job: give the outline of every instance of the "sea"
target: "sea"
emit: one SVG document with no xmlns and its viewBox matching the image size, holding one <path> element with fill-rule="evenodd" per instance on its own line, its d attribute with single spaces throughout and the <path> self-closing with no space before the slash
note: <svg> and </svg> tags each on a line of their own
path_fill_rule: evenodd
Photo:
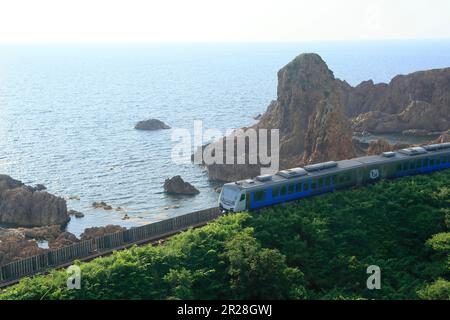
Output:
<svg viewBox="0 0 450 320">
<path fill-rule="evenodd" d="M 320 54 L 337 77 L 353 85 L 369 79 L 378 82 L 388 82 L 396 75 L 427 69 L 450 67 L 450 40 L 411 41 L 271 43 L 119 44 L 0 44 L 0 173 L 9 175 L 30 185 L 44 184 L 49 192 L 67 199 L 68 208 L 83 212 L 85 218 L 72 218 L 66 229 L 78 236 L 85 228 L 112 224 L 133 227 L 217 205 L 218 194 L 214 189 L 221 184 L 210 181 L 204 169 L 188 161 L 175 163 L 172 156 L 173 149 L 181 143 L 173 137 L 175 130 L 180 129 L 193 134 L 195 121 L 202 121 L 203 130 L 212 129 L 220 132 L 253 124 L 255 116 L 264 112 L 271 101 L 276 99 L 277 71 L 302 52 L 314 52 Z M 162 189 L 165 179 L 178 175 L 201 190 L 197 196 L 177 196 L 165 194 Z M 156 117 L 171 126 L 171 130 L 139 131 L 134 129 L 135 122 Z M 94 209 L 91 203 L 103 201 L 115 207 L 122 207 L 123 211 Z M 388 137 L 392 142 L 409 141 L 406 137 Z M 186 139 L 182 145 L 191 145 Z M 123 220 L 125 213 L 130 219 Z"/>
</svg>

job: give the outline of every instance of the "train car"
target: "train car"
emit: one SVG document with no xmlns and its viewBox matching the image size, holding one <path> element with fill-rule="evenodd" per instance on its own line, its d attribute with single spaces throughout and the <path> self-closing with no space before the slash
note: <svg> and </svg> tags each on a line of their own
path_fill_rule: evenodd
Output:
<svg viewBox="0 0 450 320">
<path fill-rule="evenodd" d="M 381 179 L 389 179 L 425 173 L 450 168 L 450 142 L 419 147 L 414 147 L 403 149 L 393 152 L 385 152 L 379 155 L 366 156 L 342 161 L 332 161 L 283 170 L 273 175 L 262 175 L 255 178 L 224 184 L 219 198 L 219 207 L 224 211 L 237 212 L 247 210 L 253 210 L 289 201 L 295 200 L 341 189 L 375 182 Z"/>
</svg>

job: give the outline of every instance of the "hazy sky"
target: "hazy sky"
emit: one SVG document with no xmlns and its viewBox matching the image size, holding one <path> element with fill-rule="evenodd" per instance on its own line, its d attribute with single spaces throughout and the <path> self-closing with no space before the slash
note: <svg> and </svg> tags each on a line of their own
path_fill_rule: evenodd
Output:
<svg viewBox="0 0 450 320">
<path fill-rule="evenodd" d="M 302 41 L 384 39 L 450 38 L 450 0 L 259 0 L 0 0 L 0 42 L 200 42 L 219 42 L 226 41 L 237 42 Z"/>
</svg>

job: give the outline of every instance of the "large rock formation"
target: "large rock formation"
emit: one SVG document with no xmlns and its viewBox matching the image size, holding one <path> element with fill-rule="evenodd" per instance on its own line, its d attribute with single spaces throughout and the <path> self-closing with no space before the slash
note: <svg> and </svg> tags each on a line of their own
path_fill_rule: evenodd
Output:
<svg viewBox="0 0 450 320">
<path fill-rule="evenodd" d="M 366 131 L 374 133 L 398 133 L 406 131 L 417 130 L 421 132 L 431 132 L 444 131 L 450 129 L 450 68 L 444 68 L 417 72 L 406 75 L 395 76 L 389 84 L 375 84 L 371 81 L 366 81 L 355 87 L 352 87 L 344 81 L 338 81 L 338 85 L 347 115 L 354 118 L 354 129 L 361 132 Z"/>
<path fill-rule="evenodd" d="M 181 177 L 182 176 L 177 175 L 172 178 L 168 179 L 166 179 L 163 187 L 165 192 L 170 193 L 177 194 L 190 195 L 194 195 L 199 193 L 199 190 L 193 186 L 189 183 L 184 181 Z"/>
<path fill-rule="evenodd" d="M 355 152 L 352 142 L 352 133 L 350 123 L 344 113 L 344 107 L 341 102 L 341 94 L 336 80 L 324 61 L 316 54 L 302 54 L 280 70 L 278 76 L 277 100 L 272 102 L 258 123 L 250 128 L 255 130 L 266 129 L 279 129 L 280 143 L 279 159 L 281 168 L 287 168 L 330 159 L 338 160 L 355 156 Z M 235 164 L 206 164 L 210 179 L 230 181 L 256 176 L 260 173 L 261 161 L 256 164 L 249 165 Z M 249 160 L 248 149 L 245 156 Z"/>
<path fill-rule="evenodd" d="M 38 191 L 34 188 L 25 185 L 21 182 L 6 175 L 0 175 L 0 223 L 8 224 L 12 224 L 17 226 L 34 227 L 54 225 L 62 225 L 67 223 L 70 219 L 67 213 L 67 209 L 65 200 L 43 191 Z"/>
</svg>

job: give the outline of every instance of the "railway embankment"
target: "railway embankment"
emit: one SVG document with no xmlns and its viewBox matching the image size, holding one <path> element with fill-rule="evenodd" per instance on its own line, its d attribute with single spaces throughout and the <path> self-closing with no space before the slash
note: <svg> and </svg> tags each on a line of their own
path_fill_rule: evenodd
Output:
<svg viewBox="0 0 450 320">
<path fill-rule="evenodd" d="M 9 287 L 0 294 L 0 299 L 128 299 L 339 299 L 450 299 L 449 265 L 450 243 L 449 221 L 450 185 L 450 169 L 434 173 L 379 182 L 368 186 L 334 192 L 253 212 L 232 214 L 221 217 L 200 228 L 188 230 L 172 237 L 159 246 L 137 246 L 86 262 L 77 262 L 81 270 L 81 290 L 67 289 L 67 274 L 65 270 L 56 270 L 49 274 L 22 279 L 19 284 Z M 369 290 L 366 285 L 368 266 L 378 266 L 381 271 L 381 290 Z"/>
</svg>

